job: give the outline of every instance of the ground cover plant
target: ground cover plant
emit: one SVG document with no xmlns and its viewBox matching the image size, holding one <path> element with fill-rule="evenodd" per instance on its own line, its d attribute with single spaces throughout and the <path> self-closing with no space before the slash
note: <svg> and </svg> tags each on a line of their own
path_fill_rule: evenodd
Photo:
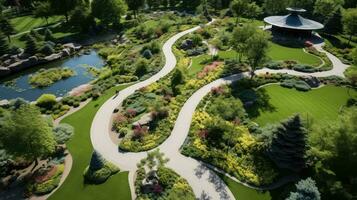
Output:
<svg viewBox="0 0 357 200">
<path fill-rule="evenodd" d="M 114 195 L 119 196 L 123 199 L 131 199 L 130 189 L 128 183 L 128 172 L 121 172 L 114 175 L 104 183 L 99 185 L 85 185 L 84 180 L 83 173 L 85 169 L 90 161 L 93 150 L 89 136 L 91 123 L 97 111 L 104 102 L 115 94 L 116 90 L 123 89 L 128 86 L 117 86 L 119 87 L 114 87 L 108 90 L 100 97 L 96 100 L 94 100 L 89 103 L 79 111 L 65 118 L 60 122 L 69 124 L 73 126 L 75 130 L 73 138 L 67 143 L 67 147 L 71 153 L 74 161 L 71 171 L 65 182 L 49 199 L 62 199 L 70 196 L 74 198 L 97 199 L 106 199 L 110 198 Z"/>
</svg>

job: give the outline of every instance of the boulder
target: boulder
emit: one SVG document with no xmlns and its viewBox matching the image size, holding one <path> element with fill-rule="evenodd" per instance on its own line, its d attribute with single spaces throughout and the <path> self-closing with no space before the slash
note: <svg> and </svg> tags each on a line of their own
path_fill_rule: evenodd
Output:
<svg viewBox="0 0 357 200">
<path fill-rule="evenodd" d="M 52 54 L 43 58 L 43 59 L 47 62 L 53 61 L 61 58 L 62 57 L 62 53 L 55 53 L 53 54 Z"/>
<path fill-rule="evenodd" d="M 10 65 L 8 67 L 11 71 L 12 72 L 21 70 L 32 66 L 37 65 L 41 63 L 38 58 L 37 56 L 32 56 L 27 59 L 21 60 Z"/>
<path fill-rule="evenodd" d="M 1 77 L 5 76 L 11 73 L 10 69 L 5 67 L 0 66 L 0 77 Z"/>
<path fill-rule="evenodd" d="M 190 39 L 186 39 L 188 40 L 184 40 L 181 45 L 180 48 L 184 50 L 192 49 L 194 45 L 193 46 L 193 41 Z"/>
<path fill-rule="evenodd" d="M 62 56 L 64 57 L 72 55 L 71 54 L 71 49 L 67 48 L 66 48 L 62 50 Z"/>
</svg>

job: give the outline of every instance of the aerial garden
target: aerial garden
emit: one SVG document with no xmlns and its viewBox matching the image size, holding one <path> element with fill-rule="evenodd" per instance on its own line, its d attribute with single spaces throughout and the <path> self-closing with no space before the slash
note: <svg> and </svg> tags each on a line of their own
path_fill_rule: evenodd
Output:
<svg viewBox="0 0 357 200">
<path fill-rule="evenodd" d="M 132 0 L 54 1 L 19 1 L 21 2 L 0 1 L 0 199 L 76 199 L 188 199 L 204 198 L 192 184 L 198 175 L 193 173 L 191 177 L 174 170 L 181 166 L 170 166 L 170 159 L 192 159 L 220 177 L 232 198 L 266 200 L 335 199 L 352 200 L 357 196 L 356 189 L 357 115 L 357 4 L 352 0 L 339 1 L 325 0 L 303 1 L 291 0 L 278 4 L 272 0 L 255 1 L 245 0 L 193 0 L 143 1 Z M 323 24 L 319 32 L 287 31 L 264 19 L 271 15 L 299 15 L 305 11 L 297 7 L 309 8 L 304 15 Z M 107 113 L 110 118 L 107 130 L 102 130 L 102 137 L 109 137 L 116 148 L 114 153 L 93 148 L 93 125 L 97 115 L 105 105 L 115 102 L 115 109 Z M 190 129 L 179 134 L 188 135 L 177 151 L 180 157 L 170 151 L 160 149 L 173 135 L 174 129 L 186 126 Z M 120 166 L 111 155 L 131 156 L 138 161 L 129 171 L 126 166 Z M 131 92 L 122 102 L 115 99 L 137 84 L 141 84 L 160 73 L 160 79 Z M 163 46 L 178 34 L 191 29 L 170 46 L 176 59 L 172 60 Z M 191 99 L 208 85 L 213 85 L 201 99 Z M 183 109 L 189 102 L 196 102 L 191 113 Z M 178 124 L 182 115 L 191 120 L 189 124 Z M 171 71 L 164 72 L 170 63 L 176 64 Z M 217 193 L 217 191 L 207 191 L 207 195 Z M 199 179 L 205 184 L 210 180 Z"/>
</svg>

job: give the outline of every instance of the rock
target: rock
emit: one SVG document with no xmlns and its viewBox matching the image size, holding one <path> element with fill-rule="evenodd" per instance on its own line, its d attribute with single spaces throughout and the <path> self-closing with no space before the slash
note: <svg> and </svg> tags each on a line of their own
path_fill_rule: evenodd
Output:
<svg viewBox="0 0 357 200">
<path fill-rule="evenodd" d="M 71 53 L 72 52 L 77 51 L 83 47 L 81 45 L 77 45 L 73 43 L 68 43 L 63 45 L 62 45 L 65 49 L 69 49 Z"/>
<path fill-rule="evenodd" d="M 9 104 L 9 101 L 6 99 L 0 101 L 0 106 L 5 106 Z"/>
<path fill-rule="evenodd" d="M 43 58 L 44 60 L 48 62 L 51 61 L 59 59 L 62 57 L 62 53 L 54 53 L 56 54 L 52 54 Z"/>
<path fill-rule="evenodd" d="M 140 126 L 149 124 L 152 120 L 152 118 L 151 113 L 146 113 L 148 114 L 145 114 L 142 116 L 141 117 L 138 121 L 134 122 L 132 125 L 136 126 L 140 125 Z"/>
<path fill-rule="evenodd" d="M 193 48 L 194 44 L 193 46 L 193 41 L 190 39 L 186 39 L 188 40 L 184 40 L 180 46 L 181 49 L 186 50 Z"/>
<path fill-rule="evenodd" d="M 71 54 L 71 50 L 67 48 L 66 48 L 62 50 L 62 56 L 64 57 L 72 55 Z"/>
<path fill-rule="evenodd" d="M 1 77 L 5 76 L 11 73 L 10 69 L 5 67 L 0 66 L 0 77 Z"/>
<path fill-rule="evenodd" d="M 0 59 L 1 60 L 6 60 L 10 59 L 11 55 L 9 54 L 5 54 L 1 56 Z"/>
<path fill-rule="evenodd" d="M 27 59 L 21 60 L 10 65 L 8 67 L 11 71 L 12 72 L 21 70 L 25 68 L 31 67 L 32 66 L 37 65 L 41 63 L 37 57 L 38 56 L 32 56 Z"/>
</svg>

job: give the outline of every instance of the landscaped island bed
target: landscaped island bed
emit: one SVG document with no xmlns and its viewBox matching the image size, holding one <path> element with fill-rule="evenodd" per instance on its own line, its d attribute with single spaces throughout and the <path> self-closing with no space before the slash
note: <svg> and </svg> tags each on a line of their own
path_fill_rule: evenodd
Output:
<svg viewBox="0 0 357 200">
<path fill-rule="evenodd" d="M 34 87 L 44 87 L 49 86 L 54 83 L 61 80 L 66 79 L 77 74 L 71 69 L 64 67 L 66 68 L 62 68 L 42 69 L 38 71 L 38 72 L 29 77 L 29 83 Z"/>
</svg>

